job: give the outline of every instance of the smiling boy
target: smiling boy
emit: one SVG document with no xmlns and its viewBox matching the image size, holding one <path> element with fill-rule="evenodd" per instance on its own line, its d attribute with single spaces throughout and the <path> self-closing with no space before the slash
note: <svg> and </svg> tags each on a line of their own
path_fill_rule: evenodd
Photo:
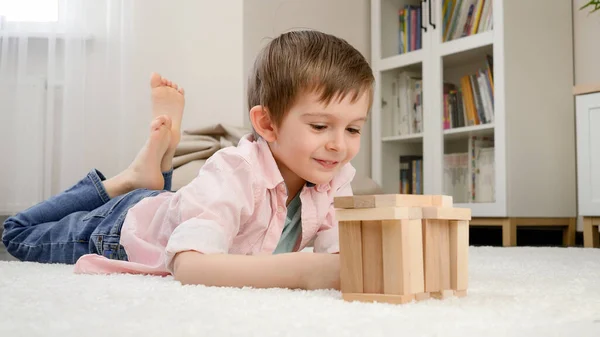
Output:
<svg viewBox="0 0 600 337">
<path fill-rule="evenodd" d="M 75 271 L 82 273 L 102 273 L 121 272 L 171 275 L 183 284 L 200 284 L 215 286 L 300 288 L 304 289 L 339 288 L 338 226 L 333 205 L 334 196 L 352 195 L 351 184 L 355 171 L 350 162 L 359 151 L 361 134 L 373 99 L 373 73 L 365 58 L 343 39 L 316 31 L 295 31 L 283 34 L 272 40 L 258 55 L 249 81 L 248 92 L 249 114 L 254 132 L 244 137 L 237 146 L 222 149 L 209 158 L 193 181 L 176 192 L 169 191 L 172 157 L 178 142 L 183 102 L 183 90 L 166 79 L 153 79 L 154 130 L 149 141 L 152 151 L 142 150 L 132 165 L 137 168 L 107 180 L 95 170 L 74 187 L 6 221 L 3 240 L 11 253 L 23 260 L 70 263 L 76 261 Z M 61 218 L 49 211 L 54 203 L 71 204 L 75 200 L 92 200 L 86 209 L 62 208 Z M 53 241 L 51 233 L 59 233 L 70 240 L 68 244 Z M 314 253 L 299 252 L 314 241 Z M 130 184 L 134 177 L 136 182 L 154 181 L 154 185 Z M 150 151 L 152 160 L 141 160 L 139 156 Z M 153 176 L 140 176 L 141 172 L 152 172 Z"/>
</svg>

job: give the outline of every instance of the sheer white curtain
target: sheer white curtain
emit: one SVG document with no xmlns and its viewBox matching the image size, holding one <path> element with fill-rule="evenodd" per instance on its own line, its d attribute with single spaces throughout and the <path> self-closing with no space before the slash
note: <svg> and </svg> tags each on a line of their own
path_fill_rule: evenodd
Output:
<svg viewBox="0 0 600 337">
<path fill-rule="evenodd" d="M 32 205 L 72 185 L 94 166 L 113 175 L 130 160 L 131 151 L 125 146 L 134 121 L 129 115 L 135 107 L 131 87 L 133 6 L 130 0 L 58 0 L 55 19 L 48 22 L 25 22 L 8 8 L 5 0 L 0 0 L 0 16 L 2 16 L 2 1 L 6 12 L 11 12 L 0 20 L 0 214 L 12 214 Z M 32 12 L 39 12 L 39 8 L 57 0 L 10 0 L 9 2 L 29 6 Z M 20 8 L 16 13 L 26 15 L 27 9 Z"/>
</svg>

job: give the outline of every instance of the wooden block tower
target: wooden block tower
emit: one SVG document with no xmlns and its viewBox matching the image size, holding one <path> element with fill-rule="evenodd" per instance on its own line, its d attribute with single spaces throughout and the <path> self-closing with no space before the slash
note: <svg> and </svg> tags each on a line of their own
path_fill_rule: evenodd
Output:
<svg viewBox="0 0 600 337">
<path fill-rule="evenodd" d="M 432 297 L 442 299 L 451 296 L 466 297 L 468 278 L 468 252 L 470 209 L 454 208 L 452 197 L 439 195 L 388 195 L 336 197 L 334 202 L 339 228 L 341 292 L 345 301 L 381 302 L 400 304 Z"/>
</svg>

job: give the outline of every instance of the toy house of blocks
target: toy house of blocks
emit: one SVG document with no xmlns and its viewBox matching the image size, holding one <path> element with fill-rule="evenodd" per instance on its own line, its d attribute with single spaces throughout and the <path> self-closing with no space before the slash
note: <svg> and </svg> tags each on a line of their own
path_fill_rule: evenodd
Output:
<svg viewBox="0 0 600 337">
<path fill-rule="evenodd" d="M 345 301 L 380 302 L 400 304 L 432 297 L 442 299 L 451 296 L 466 297 L 468 282 L 468 252 L 470 209 L 453 207 L 452 197 L 439 195 L 390 195 L 336 197 L 334 201 L 339 228 L 341 292 Z"/>
</svg>

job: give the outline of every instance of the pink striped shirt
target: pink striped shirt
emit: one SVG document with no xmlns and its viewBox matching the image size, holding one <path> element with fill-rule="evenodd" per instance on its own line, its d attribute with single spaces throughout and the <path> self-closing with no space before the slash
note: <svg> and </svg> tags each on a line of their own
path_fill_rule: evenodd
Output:
<svg viewBox="0 0 600 337">
<path fill-rule="evenodd" d="M 89 254 L 82 256 L 75 264 L 75 273 L 137 273 L 161 275 L 172 274 L 172 260 L 178 252 L 192 250 L 207 254 L 225 253 L 251 255 L 272 253 L 278 244 L 285 222 L 287 212 L 286 201 L 288 197 L 285 184 L 267 143 L 261 139 L 255 140 L 251 134 L 241 140 L 237 147 L 224 148 L 209 158 L 193 181 L 176 192 L 164 192 L 154 197 L 145 198 L 129 210 L 122 228 L 120 241 L 128 256 L 128 261 L 111 260 L 101 255 Z M 302 250 L 314 238 L 314 252 L 335 253 L 339 252 L 337 223 L 334 216 L 333 196 L 353 195 L 350 184 L 355 174 L 355 170 L 348 162 L 328 184 L 309 186 L 305 185 L 300 193 L 302 235 L 296 251 Z"/>
</svg>

